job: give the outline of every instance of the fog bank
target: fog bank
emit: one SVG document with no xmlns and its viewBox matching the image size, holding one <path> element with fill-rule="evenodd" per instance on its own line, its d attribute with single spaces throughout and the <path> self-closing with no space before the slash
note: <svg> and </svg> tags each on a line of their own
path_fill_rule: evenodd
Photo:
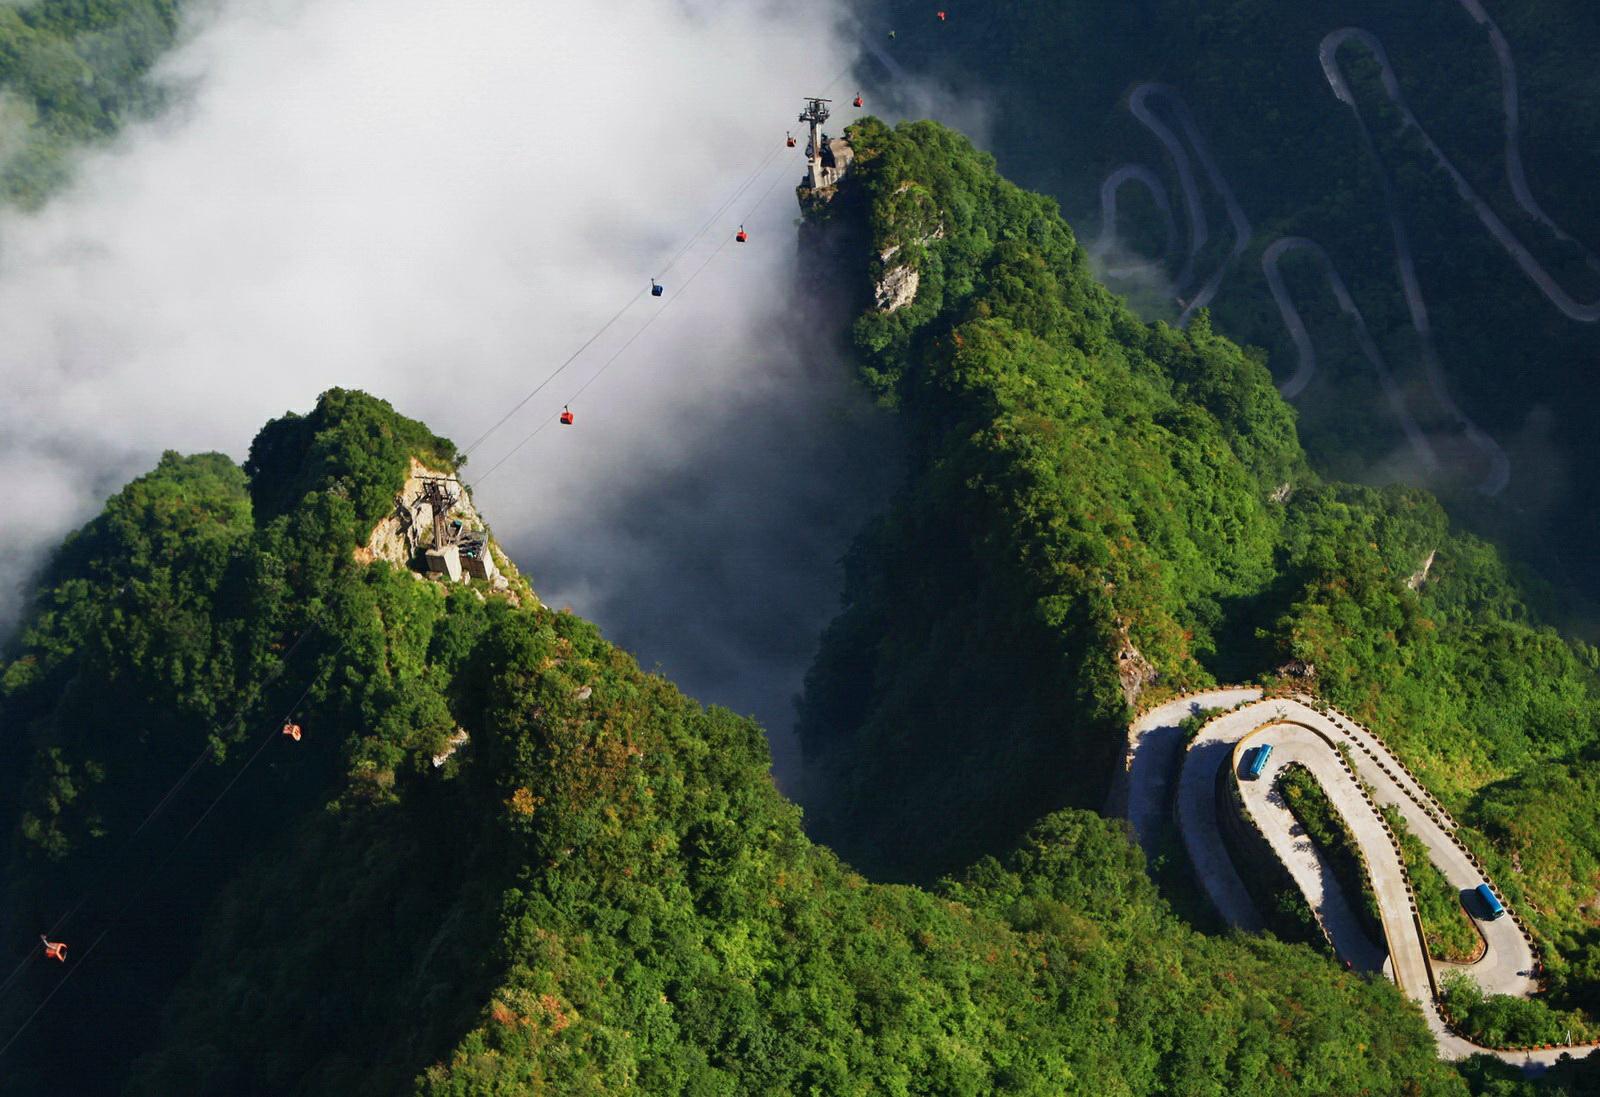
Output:
<svg viewBox="0 0 1600 1097">
<path fill-rule="evenodd" d="M 781 733 L 819 629 L 836 608 L 836 558 L 893 483 L 893 442 L 813 325 L 830 322 L 795 289 L 794 189 L 803 151 L 780 148 L 804 95 L 832 95 L 846 114 L 854 41 L 836 5 L 615 0 L 564 6 L 494 0 L 221 4 L 168 60 L 159 77 L 189 89 L 177 109 L 85 159 L 75 185 L 35 215 L 0 218 L 0 373 L 0 469 L 22 506 L 0 531 L 0 628 L 16 622 L 22 582 L 56 541 L 167 448 L 244 455 L 253 432 L 271 415 L 307 408 L 330 385 L 366 388 L 464 444 L 487 428 L 656 274 L 668 294 L 639 301 L 587 354 L 472 455 L 466 479 L 479 477 L 585 384 L 658 311 L 660 317 L 573 402 L 577 425 L 543 431 L 483 481 L 477 500 L 542 597 L 595 618 L 611 636 L 700 696 L 756 714 Z M 674 268 L 663 264 L 775 147 L 780 154 Z M 729 246 L 742 220 L 751 242 Z"/>
</svg>

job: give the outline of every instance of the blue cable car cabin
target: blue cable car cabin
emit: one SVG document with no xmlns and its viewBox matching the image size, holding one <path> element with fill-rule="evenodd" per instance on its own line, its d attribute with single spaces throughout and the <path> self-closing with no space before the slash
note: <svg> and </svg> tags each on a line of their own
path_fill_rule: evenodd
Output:
<svg viewBox="0 0 1600 1097">
<path fill-rule="evenodd" d="M 1273 749 L 1269 743 L 1256 748 L 1250 760 L 1245 764 L 1245 779 L 1254 780 L 1259 778 Z"/>
<path fill-rule="evenodd" d="M 1487 911 L 1487 919 L 1492 920 L 1497 919 L 1505 913 L 1505 909 L 1487 883 L 1477 885 L 1475 892 L 1481 904 Z"/>
</svg>

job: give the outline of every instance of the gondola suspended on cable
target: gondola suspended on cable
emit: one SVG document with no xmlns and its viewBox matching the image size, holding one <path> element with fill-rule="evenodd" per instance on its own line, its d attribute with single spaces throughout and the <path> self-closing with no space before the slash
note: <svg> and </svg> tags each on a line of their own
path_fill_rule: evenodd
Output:
<svg viewBox="0 0 1600 1097">
<path fill-rule="evenodd" d="M 938 20 L 942 22 L 947 21 L 947 15 L 946 11 L 941 10 L 937 12 L 937 16 Z"/>
<path fill-rule="evenodd" d="M 747 242 L 748 238 L 748 235 L 743 225 L 741 225 L 735 237 L 736 241 L 741 244 Z"/>
<path fill-rule="evenodd" d="M 854 97 L 853 103 L 854 107 L 861 108 L 864 103 L 863 97 L 859 94 Z"/>
<path fill-rule="evenodd" d="M 287 722 L 283 725 L 281 733 L 296 742 L 300 742 L 302 738 L 302 730 L 301 726 L 293 722 Z"/>
<path fill-rule="evenodd" d="M 651 280 L 651 293 L 653 297 L 661 297 L 664 293 L 664 287 L 657 282 L 653 277 Z"/>
<path fill-rule="evenodd" d="M 791 133 L 786 132 L 786 147 L 792 148 L 796 147 L 796 140 Z"/>
<path fill-rule="evenodd" d="M 65 962 L 67 945 L 65 942 L 51 942 L 46 935 L 41 934 L 40 939 L 44 946 L 44 954 L 46 958 L 54 959 L 60 962 Z"/>
<path fill-rule="evenodd" d="M 560 415 L 559 420 L 562 425 L 573 425 L 575 421 L 574 415 L 568 406 L 564 406 L 563 410 Z"/>
</svg>

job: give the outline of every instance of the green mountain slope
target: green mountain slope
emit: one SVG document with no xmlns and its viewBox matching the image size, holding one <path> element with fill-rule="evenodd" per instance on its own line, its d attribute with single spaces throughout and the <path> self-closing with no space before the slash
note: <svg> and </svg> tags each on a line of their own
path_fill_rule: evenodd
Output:
<svg viewBox="0 0 1600 1097">
<path fill-rule="evenodd" d="M 188 961 L 204 910 L 221 883 L 301 812 L 323 803 L 331 777 L 347 772 L 371 800 L 383 800 L 385 777 L 405 754 L 437 750 L 454 729 L 436 695 L 417 682 L 447 674 L 448 655 L 430 653 L 418 626 L 448 612 L 442 592 L 398 572 L 360 568 L 347 547 L 362 543 L 405 476 L 413 453 L 447 468 L 454 453 L 449 444 L 367 396 L 334 390 L 310 416 L 281 418 L 262 431 L 245 471 L 218 455 L 166 458 L 109 502 L 105 513 L 67 541 L 48 570 L 33 614 L 0 681 L 0 720 L 17 763 L 0 774 L 9 834 L 3 925 L 29 939 L 67 910 L 80 955 L 108 928 L 104 954 L 66 989 L 29 1048 L 87 1079 L 117 1076 L 152 1033 L 151 1019 Z M 214 816 L 207 809 L 256 742 L 302 704 L 345 720 L 350 736 L 313 736 L 294 757 L 270 756 L 256 780 L 241 782 Z M 5 1022 L 18 1023 L 28 1012 L 30 994 L 15 992 L 0 1000 Z M 37 999 L 53 985 L 52 972 L 28 970 L 22 987 Z M 75 1021 L 74 1005 L 93 1010 L 95 1025 Z M 408 628 L 387 631 L 383 611 Z"/>
<path fill-rule="evenodd" d="M 1596 7 L 1581 0 L 1481 0 L 1515 63 L 1518 154 L 1530 197 L 1567 240 L 1528 213 L 1513 190 L 1506 147 L 1505 76 L 1490 33 L 1464 0 L 1311 0 L 1291 5 L 1265 0 L 1144 0 L 1121 6 L 1089 0 L 1034 0 L 953 8 L 944 24 L 900 0 L 867 0 L 861 6 L 876 25 L 897 27 L 896 40 L 879 42 L 908 74 L 948 81 L 961 99 L 988 110 L 990 145 L 1010 178 L 1055 196 L 1087 240 L 1102 233 L 1101 184 L 1124 164 L 1144 165 L 1164 193 L 1173 226 L 1140 184 L 1120 188 L 1117 236 L 1131 249 L 1112 268 L 1152 259 L 1154 269 L 1113 283 L 1170 318 L 1179 308 L 1151 284 L 1183 273 L 1196 227 L 1206 234 L 1183 297 L 1229 261 L 1235 233 L 1223 201 L 1169 96 L 1150 99 L 1151 114 L 1175 138 L 1197 187 L 1203 225 L 1190 218 L 1173 153 L 1130 109 L 1130 92 L 1149 81 L 1174 88 L 1251 228 L 1211 307 L 1217 331 L 1266 350 L 1280 382 L 1296 374 L 1300 359 L 1263 270 L 1263 255 L 1276 240 L 1306 236 L 1326 248 L 1394 374 L 1397 389 L 1442 459 L 1436 481 L 1455 515 L 1509 545 L 1562 586 L 1595 598 L 1595 411 L 1589 370 L 1600 349 L 1600 327 L 1563 316 L 1492 236 L 1386 97 L 1370 50 L 1351 42 L 1337 56 L 1374 140 L 1368 149 L 1351 108 L 1334 96 L 1318 51 L 1328 34 L 1352 26 L 1375 34 L 1417 119 L 1508 230 L 1577 302 L 1600 300 L 1600 277 L 1584 253 L 1600 249 L 1600 219 L 1589 196 L 1600 159 L 1596 127 L 1600 88 L 1592 62 L 1600 37 Z M 1425 474 L 1320 267 L 1293 251 L 1281 263 L 1286 287 L 1317 349 L 1318 369 L 1297 403 L 1306 449 L 1324 474 L 1372 482 Z M 1398 201 L 1448 393 L 1511 457 L 1512 485 L 1493 502 L 1471 490 L 1484 474 L 1480 455 L 1433 392 L 1398 272 L 1396 246 L 1385 208 L 1385 177 Z M 1593 637 L 1592 613 L 1571 615 Z"/>
<path fill-rule="evenodd" d="M 354 552 L 415 456 L 447 466 L 452 447 L 367 396 L 332 391 L 311 415 L 270 423 L 253 446 L 248 496 L 238 471 L 217 458 L 166 458 L 63 550 L 21 652 L 7 670 L 6 725 L 23 729 L 31 762 L 22 801 L 49 826 L 18 828 L 8 886 L 9 922 L 36 925 L 78 886 L 130 888 L 136 903 L 114 920 L 99 901 L 76 918 L 70 935 L 80 950 L 103 927 L 112 942 L 13 1055 L 7 1093 L 310 1093 L 967 1093 L 1152 1092 L 1239 1085 L 1255 1092 L 1462 1091 L 1414 1014 L 1388 985 L 1350 979 L 1314 953 L 1270 941 L 1208 940 L 1177 921 L 1154 892 L 1122 828 L 1083 812 L 1048 817 L 1016 852 L 931 891 L 869 883 L 801 834 L 799 812 L 775 791 L 761 729 L 720 709 L 702 710 L 573 617 L 481 588 L 440 586 Z M 172 824 L 113 861 L 150 799 L 235 696 L 251 718 L 213 734 L 230 767 L 264 728 L 270 751 L 211 815 L 177 866 L 160 855 L 218 790 L 209 765 L 203 794 L 180 796 Z M 91 639 L 122 620 L 161 621 L 171 605 L 184 628 L 106 646 Z M 277 737 L 274 714 L 291 708 L 307 731 L 299 745 Z M 59 976 L 41 965 L 28 970 L 19 991 L 37 998 Z M 441 767 L 428 760 L 458 725 L 471 739 Z M 192 635 L 206 636 L 211 663 L 182 657 Z M 122 587 L 160 600 L 131 615 Z"/>
<path fill-rule="evenodd" d="M 818 219 L 818 233 L 857 254 L 863 310 L 854 332 L 867 379 L 902 410 L 917 445 L 907 489 L 847 558 L 845 609 L 826 635 L 802 699 L 800 735 L 818 775 L 813 831 L 853 864 L 881 876 L 930 881 L 1016 839 L 1035 818 L 1064 803 L 1099 810 L 1122 749 L 1130 702 L 1198 684 L 1255 679 L 1294 667 L 1333 702 L 1379 729 L 1469 827 L 1468 837 L 1544 936 L 1560 995 L 1593 1006 L 1593 950 L 1596 839 L 1586 798 L 1539 795 L 1538 824 L 1509 825 L 1503 802 L 1551 787 L 1556 774 L 1589 773 L 1600 731 L 1595 649 L 1541 626 L 1521 587 L 1484 542 L 1455 531 L 1426 492 L 1323 482 L 1308 470 L 1288 411 L 1260 363 L 1213 333 L 1203 314 L 1186 332 L 1143 324 L 1091 279 L 1083 252 L 1048 200 L 1015 189 L 961 139 L 927 122 L 889 130 L 871 120 L 854 125 L 855 175 Z M 873 280 L 900 280 L 919 271 L 916 300 L 890 312 L 873 307 Z"/>
<path fill-rule="evenodd" d="M 856 329 L 866 381 L 902 408 L 919 453 L 903 497 L 853 553 L 846 611 L 824 645 L 804 708 L 809 750 L 841 785 L 818 819 L 853 861 L 928 880 L 923 887 L 870 882 L 804 834 L 799 811 L 774 789 L 761 730 L 749 720 L 694 704 L 573 616 L 542 608 L 524 583 L 441 585 L 370 552 L 369 534 L 415 467 L 454 470 L 455 447 L 371 396 L 339 390 L 263 428 L 242 471 L 219 457 L 167 457 L 63 548 L 5 671 L 0 717 L 19 764 L 0 774 L 10 836 L 0 928 L 21 943 L 86 893 L 69 926 L 75 976 L 6 1059 L 6 1093 L 859 1094 L 1469 1093 L 1393 986 L 1350 976 L 1304 946 L 1196 933 L 1158 896 L 1123 825 L 1066 803 L 1099 807 L 1131 690 L 1156 691 L 1314 656 L 1331 693 L 1380 717 L 1469 681 L 1496 703 L 1494 728 L 1420 725 L 1416 754 L 1444 730 L 1467 737 L 1498 772 L 1523 775 L 1589 741 L 1587 723 L 1554 742 L 1537 733 L 1559 708 L 1588 714 L 1594 677 L 1582 651 L 1535 627 L 1489 550 L 1452 535 L 1426 496 L 1316 484 L 1262 366 L 1200 325 L 1183 334 L 1141 324 L 1087 276 L 1078 246 L 1049 203 L 1006 184 L 961 138 L 928 123 L 891 131 L 870 120 L 855 128 L 856 170 L 807 235 L 865 299 L 896 259 L 919 271 L 916 299 L 892 314 L 865 305 Z M 36 960 L 0 1001 L 0 1022 L 15 1027 L 66 970 Z M 1504 726 L 1529 652 L 1556 701 Z M 150 807 L 202 749 L 208 753 L 160 817 L 141 828 Z M 1418 597 L 1403 581 L 1432 546 L 1437 576 Z M 1130 643 L 1158 679 L 1118 673 Z M 306 730 L 298 744 L 277 733 L 287 714 Z M 1487 1067 L 1478 1088 L 1512 1084 Z"/>
<path fill-rule="evenodd" d="M 127 119 L 149 115 L 161 101 L 161 92 L 147 81 L 148 70 L 175 39 L 178 0 L 30 0 L 0 4 L 0 201 L 33 207 L 71 176 L 70 156 L 84 145 L 110 137 Z"/>
</svg>

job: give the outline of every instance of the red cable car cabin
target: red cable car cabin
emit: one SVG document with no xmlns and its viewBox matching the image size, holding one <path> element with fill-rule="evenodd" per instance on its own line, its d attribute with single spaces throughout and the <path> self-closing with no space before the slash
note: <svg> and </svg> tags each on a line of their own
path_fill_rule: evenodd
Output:
<svg viewBox="0 0 1600 1097">
<path fill-rule="evenodd" d="M 937 17 L 939 21 L 947 21 L 947 13 L 941 10 L 937 12 Z"/>
<path fill-rule="evenodd" d="M 65 942 L 51 942 L 44 934 L 40 938 L 44 945 L 44 954 L 47 958 L 54 959 L 60 962 L 65 962 L 67 945 Z"/>
<path fill-rule="evenodd" d="M 854 99 L 853 102 L 854 107 L 861 108 L 864 102 L 862 96 L 858 94 Z"/>
<path fill-rule="evenodd" d="M 559 417 L 561 425 L 574 425 L 575 418 L 569 407 L 565 407 Z"/>
<path fill-rule="evenodd" d="M 747 242 L 748 238 L 745 228 L 742 225 L 736 234 L 736 241 L 740 243 Z"/>
<path fill-rule="evenodd" d="M 290 722 L 284 724 L 282 730 L 282 734 L 291 738 L 296 742 L 302 741 L 302 728 L 297 724 Z"/>
<path fill-rule="evenodd" d="M 792 148 L 796 147 L 796 141 L 792 134 L 786 134 L 786 147 Z"/>
</svg>

